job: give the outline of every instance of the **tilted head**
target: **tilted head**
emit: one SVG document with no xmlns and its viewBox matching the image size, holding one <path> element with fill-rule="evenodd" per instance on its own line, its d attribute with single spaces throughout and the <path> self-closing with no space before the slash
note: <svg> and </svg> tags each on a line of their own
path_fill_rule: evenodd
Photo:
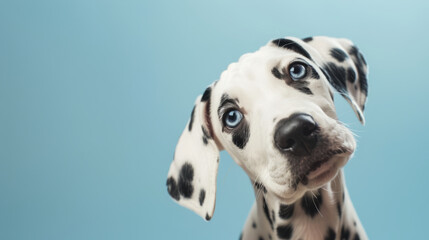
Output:
<svg viewBox="0 0 429 240">
<path fill-rule="evenodd" d="M 367 93 L 367 68 L 364 58 L 350 40 L 324 37 L 307 38 L 303 40 L 289 37 L 272 41 L 255 52 L 243 55 L 237 63 L 233 63 L 222 74 L 219 80 L 208 87 L 202 96 L 197 98 L 188 123 L 177 144 L 175 155 L 168 174 L 167 185 L 169 194 L 180 204 L 189 208 L 208 220 L 213 216 L 215 204 L 216 180 L 219 158 L 219 151 L 225 149 L 244 170 L 253 182 L 264 186 L 266 190 L 286 202 L 294 202 L 307 191 L 317 189 L 334 178 L 340 169 L 345 165 L 355 148 L 355 141 L 351 132 L 337 120 L 333 99 L 332 88 L 340 93 L 351 105 L 360 121 L 364 123 L 363 111 Z"/>
</svg>

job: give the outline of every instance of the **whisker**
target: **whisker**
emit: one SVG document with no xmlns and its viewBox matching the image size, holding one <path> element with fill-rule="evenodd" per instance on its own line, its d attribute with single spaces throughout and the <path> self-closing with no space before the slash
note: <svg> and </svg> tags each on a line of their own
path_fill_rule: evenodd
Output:
<svg viewBox="0 0 429 240">
<path fill-rule="evenodd" d="M 320 216 L 325 217 L 323 215 L 320 211 L 315 202 L 313 197 L 317 197 L 316 196 L 312 191 L 313 198 L 312 196 L 312 201 L 316 209 L 320 215 Z"/>
</svg>

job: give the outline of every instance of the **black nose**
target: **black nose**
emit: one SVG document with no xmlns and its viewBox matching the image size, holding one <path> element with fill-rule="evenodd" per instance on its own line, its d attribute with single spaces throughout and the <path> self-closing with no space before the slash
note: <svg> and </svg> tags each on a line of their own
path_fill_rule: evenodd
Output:
<svg viewBox="0 0 429 240">
<path fill-rule="evenodd" d="M 306 114 L 294 114 L 289 117 L 280 121 L 277 125 L 276 131 L 274 136 L 274 140 L 277 147 L 283 152 L 289 152 L 297 156 L 309 155 L 316 145 L 317 141 L 317 133 L 318 125 L 310 115 Z"/>
</svg>

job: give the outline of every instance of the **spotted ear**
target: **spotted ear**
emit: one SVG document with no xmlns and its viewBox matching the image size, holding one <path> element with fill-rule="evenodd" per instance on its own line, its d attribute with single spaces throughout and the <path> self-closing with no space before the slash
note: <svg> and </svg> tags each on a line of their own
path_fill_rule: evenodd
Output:
<svg viewBox="0 0 429 240">
<path fill-rule="evenodd" d="M 190 119 L 179 140 L 176 148 L 173 161 L 168 172 L 167 185 L 168 192 L 173 199 L 179 204 L 192 210 L 205 219 L 209 221 L 213 215 L 215 207 L 216 182 L 219 160 L 219 150 L 212 136 L 210 117 L 210 105 L 211 87 L 208 87 L 202 97 L 198 97 L 193 108 Z"/>
<path fill-rule="evenodd" d="M 314 59 L 321 67 L 328 80 L 334 89 L 335 89 L 349 102 L 356 114 L 362 124 L 366 123 L 363 113 L 368 92 L 367 77 L 367 65 L 363 56 L 355 45 L 348 39 L 331 38 L 329 37 L 320 36 L 303 39 L 302 40 L 314 48 L 320 55 Z"/>
</svg>

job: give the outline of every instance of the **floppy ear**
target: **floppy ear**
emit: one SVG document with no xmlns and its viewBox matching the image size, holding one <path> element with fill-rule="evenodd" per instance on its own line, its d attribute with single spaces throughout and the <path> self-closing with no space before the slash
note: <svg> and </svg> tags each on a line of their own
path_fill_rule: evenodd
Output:
<svg viewBox="0 0 429 240">
<path fill-rule="evenodd" d="M 356 114 L 362 124 L 366 123 L 363 114 L 368 91 L 367 78 L 367 66 L 363 56 L 350 40 L 346 39 L 333 38 L 321 36 L 309 38 L 303 39 L 308 44 L 314 48 L 320 55 L 320 56 L 314 60 L 319 64 L 331 85 L 334 88 L 349 102 Z"/>
<path fill-rule="evenodd" d="M 173 199 L 179 204 L 192 210 L 208 221 L 213 215 L 215 206 L 216 182 L 219 160 L 219 150 L 212 136 L 210 117 L 210 105 L 211 87 L 208 87 L 202 97 L 198 97 L 193 108 L 190 119 L 179 140 L 176 148 L 173 161 L 168 172 L 167 185 L 168 192 Z"/>
</svg>

